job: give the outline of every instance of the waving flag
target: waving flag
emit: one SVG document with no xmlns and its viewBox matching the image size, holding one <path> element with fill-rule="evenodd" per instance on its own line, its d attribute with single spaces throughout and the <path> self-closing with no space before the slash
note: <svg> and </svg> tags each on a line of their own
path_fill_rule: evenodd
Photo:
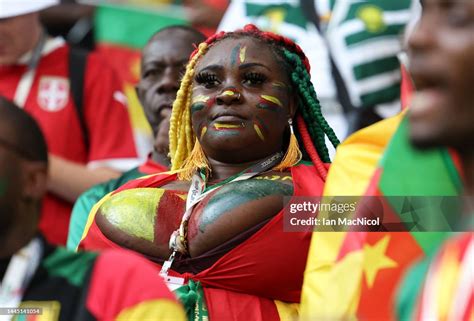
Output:
<svg viewBox="0 0 474 321">
<path fill-rule="evenodd" d="M 326 319 L 371 320 L 394 320 L 394 304 L 396 288 L 407 269 L 412 263 L 433 251 L 448 234 L 447 232 L 402 232 L 317 232 L 313 234 L 303 288 L 301 312 L 302 320 Z M 392 196 L 455 196 L 460 194 L 461 184 L 457 169 L 447 150 L 418 151 L 411 146 L 408 139 L 408 120 L 404 114 L 374 125 L 357 133 L 339 151 L 329 173 L 324 195 L 328 196 L 347 195 L 377 196 L 390 207 L 393 214 L 401 216 L 405 209 Z"/>
</svg>

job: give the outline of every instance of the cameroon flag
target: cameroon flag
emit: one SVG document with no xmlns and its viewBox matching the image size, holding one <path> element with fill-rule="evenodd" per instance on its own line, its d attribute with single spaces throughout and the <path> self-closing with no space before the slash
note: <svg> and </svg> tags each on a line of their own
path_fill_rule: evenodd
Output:
<svg viewBox="0 0 474 321">
<path fill-rule="evenodd" d="M 166 26 L 188 24 L 181 6 L 165 5 L 132 6 L 128 5 L 100 3 L 96 9 L 94 18 L 95 30 L 95 39 L 98 44 L 97 49 L 107 57 L 108 62 L 114 66 L 123 81 L 123 88 L 129 107 L 129 112 L 134 130 L 137 148 L 141 156 L 147 157 L 151 144 L 151 131 L 135 92 L 134 86 L 140 80 L 140 51 L 155 32 Z"/>
<path fill-rule="evenodd" d="M 304 281 L 301 310 L 302 320 L 394 320 L 394 302 L 396 289 L 407 268 L 424 256 L 432 252 L 448 234 L 447 232 L 401 232 L 317 232 L 313 234 Z M 394 118 L 383 121 L 354 134 L 338 149 L 335 160 L 329 172 L 324 196 L 342 196 L 355 195 L 378 196 L 393 213 L 405 221 L 404 216 L 413 214 L 418 208 L 404 206 L 401 196 L 455 196 L 460 194 L 461 186 L 458 172 L 447 150 L 418 151 L 411 146 L 408 137 L 408 120 L 405 113 Z"/>
</svg>

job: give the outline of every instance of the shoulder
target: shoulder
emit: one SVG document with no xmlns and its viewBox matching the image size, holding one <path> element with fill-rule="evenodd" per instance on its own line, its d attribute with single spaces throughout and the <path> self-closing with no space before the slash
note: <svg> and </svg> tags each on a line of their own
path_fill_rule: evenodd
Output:
<svg viewBox="0 0 474 321">
<path fill-rule="evenodd" d="M 117 193 L 124 190 L 136 188 L 151 187 L 156 187 L 161 186 L 169 182 L 177 180 L 177 176 L 175 173 L 167 172 L 162 172 L 160 173 L 154 174 L 134 179 L 126 183 L 117 189 L 115 193 Z"/>
<path fill-rule="evenodd" d="M 312 162 L 302 161 L 297 165 L 292 167 L 291 172 L 293 179 L 293 183 L 295 190 L 295 195 L 304 196 L 318 196 L 322 195 L 323 189 L 325 182 Z M 325 164 L 326 167 L 329 167 L 329 164 Z"/>
</svg>

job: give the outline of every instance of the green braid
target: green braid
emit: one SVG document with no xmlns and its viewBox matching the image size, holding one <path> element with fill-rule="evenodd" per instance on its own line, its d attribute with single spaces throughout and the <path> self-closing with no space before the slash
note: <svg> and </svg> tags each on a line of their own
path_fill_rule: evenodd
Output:
<svg viewBox="0 0 474 321">
<path fill-rule="evenodd" d="M 287 61 L 289 61 L 293 69 L 291 73 L 291 79 L 294 86 L 299 94 L 300 98 L 299 107 L 302 115 L 307 125 L 311 137 L 315 143 L 315 146 L 321 159 L 325 162 L 330 162 L 330 159 L 324 136 L 326 135 L 335 148 L 340 143 L 334 132 L 322 114 L 320 104 L 313 86 L 310 80 L 310 76 L 298 55 L 285 49 L 283 53 Z"/>
</svg>

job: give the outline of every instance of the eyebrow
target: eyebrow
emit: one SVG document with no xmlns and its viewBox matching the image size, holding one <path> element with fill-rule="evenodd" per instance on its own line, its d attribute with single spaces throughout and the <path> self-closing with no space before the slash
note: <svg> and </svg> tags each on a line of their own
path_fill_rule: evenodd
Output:
<svg viewBox="0 0 474 321">
<path fill-rule="evenodd" d="M 213 64 L 215 65 L 210 65 L 198 71 L 198 73 L 208 70 L 216 71 L 218 70 L 222 70 L 225 68 L 221 65 Z"/>
<path fill-rule="evenodd" d="M 261 67 L 265 68 L 270 71 L 271 71 L 270 68 L 260 63 L 246 63 L 239 65 L 238 69 L 245 69 L 253 67 Z"/>
</svg>

